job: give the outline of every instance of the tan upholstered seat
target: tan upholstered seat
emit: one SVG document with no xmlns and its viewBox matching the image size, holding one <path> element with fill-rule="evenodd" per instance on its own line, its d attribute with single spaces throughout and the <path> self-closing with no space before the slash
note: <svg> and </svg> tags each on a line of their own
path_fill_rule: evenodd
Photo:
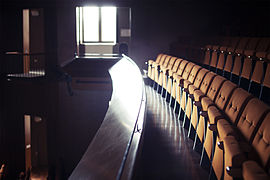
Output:
<svg viewBox="0 0 270 180">
<path fill-rule="evenodd" d="M 219 52 L 219 46 L 213 46 L 212 49 L 213 50 L 211 59 L 210 63 L 210 67 L 213 69 L 215 69 L 217 65 L 218 56 Z"/>
<path fill-rule="evenodd" d="M 210 123 L 213 124 L 217 124 L 217 142 L 221 141 L 226 137 L 235 133 L 234 128 L 230 125 L 237 122 L 240 117 L 240 116 L 249 100 L 252 98 L 252 95 L 240 88 L 235 88 L 237 89 L 232 90 L 233 92 L 227 103 L 223 103 L 225 102 L 220 100 L 224 99 L 222 97 L 217 104 L 218 106 L 222 107 L 224 108 L 222 108 L 218 110 L 215 106 L 213 106 L 208 109 L 209 119 Z M 223 161 L 223 150 L 220 149 L 216 143 L 216 145 L 212 163 L 213 168 L 215 173 L 219 180 L 221 178 L 223 171 L 224 173 Z M 207 154 L 211 154 L 212 152 L 212 141 L 211 136 L 209 139 L 210 133 L 207 138 L 206 136 L 205 146 Z M 226 120 L 219 116 L 223 115 L 226 116 Z M 227 81 L 223 84 L 227 86 Z M 221 111 L 223 112 L 218 113 L 219 110 L 223 110 Z"/>
<path fill-rule="evenodd" d="M 172 74 L 177 72 L 177 70 L 182 60 L 183 59 L 177 59 L 174 64 L 171 70 L 170 68 L 168 71 L 168 79 L 169 79 L 167 83 L 168 84 L 163 84 L 163 86 L 167 91 L 170 95 L 171 91 L 172 85 Z"/>
<path fill-rule="evenodd" d="M 232 69 L 231 73 L 232 71 L 232 75 L 234 75 L 238 78 L 234 79 L 233 80 L 231 76 L 231 80 L 232 80 L 236 83 L 238 84 L 239 78 L 241 71 L 242 65 L 242 61 L 244 50 L 242 49 L 236 49 L 235 52 L 235 56 L 233 65 Z"/>
<path fill-rule="evenodd" d="M 162 66 L 167 67 L 167 65 L 172 57 L 170 56 L 166 56 L 166 57 L 163 63 L 161 61 L 160 64 L 154 67 L 154 81 L 158 83 L 159 78 L 160 68 Z"/>
<path fill-rule="evenodd" d="M 192 68 L 192 70 L 189 75 L 188 78 L 189 79 L 184 79 L 182 84 L 183 84 L 182 86 L 184 89 L 188 89 L 188 86 L 194 83 L 195 80 L 197 75 L 201 68 L 200 66 L 196 65 Z M 186 109 L 187 97 L 188 99 L 187 94 L 188 93 L 187 90 L 186 90 L 181 93 L 183 93 L 182 96 L 181 103 L 180 103 L 182 110 L 185 110 Z"/>
<path fill-rule="evenodd" d="M 157 67 L 158 66 L 164 63 L 165 59 L 166 59 L 167 55 L 164 54 L 164 56 L 163 54 L 158 62 L 153 62 L 151 65 L 151 72 L 150 70 L 151 73 L 149 77 L 153 80 L 155 79 L 155 70 Z"/>
<path fill-rule="evenodd" d="M 230 73 L 232 69 L 233 64 L 233 60 L 234 48 L 228 48 L 227 51 L 228 54 L 227 55 L 226 62 L 224 67 L 224 71 L 229 72 Z"/>
<path fill-rule="evenodd" d="M 219 91 L 221 87 L 226 80 L 224 77 L 220 76 L 215 76 L 215 77 L 212 82 L 210 87 L 206 94 L 207 96 L 202 98 L 201 102 L 202 106 L 202 110 L 205 111 L 207 111 L 208 107 L 215 104 L 214 103 L 214 102 Z"/>
<path fill-rule="evenodd" d="M 196 64 L 189 62 L 191 63 L 188 63 L 182 75 L 174 74 L 173 76 L 174 82 L 175 92 L 177 92 L 177 96 L 176 100 L 180 105 L 181 93 L 182 95 L 181 89 L 182 83 L 183 85 L 183 80 L 188 79 L 189 75 L 192 70 L 192 69 L 195 65 Z"/>
<path fill-rule="evenodd" d="M 224 145 L 226 140 L 230 135 L 234 135 L 234 138 L 230 138 L 229 143 L 231 143 L 231 141 L 237 141 L 240 150 L 236 154 L 232 154 L 234 153 L 229 146 L 227 147 L 224 146 L 225 168 L 229 166 L 235 168 L 241 168 L 237 165 L 238 166 L 234 166 L 234 164 L 232 164 L 231 159 L 235 159 L 240 153 L 245 154 L 242 152 L 246 151 L 249 153 L 250 151 L 248 147 L 251 143 L 256 135 L 257 131 L 261 124 L 264 119 L 265 115 L 270 111 L 269 107 L 257 98 L 252 98 L 245 107 L 243 111 L 240 116 L 239 121 L 235 121 L 235 125 L 237 122 L 237 126 L 235 126 L 230 129 L 229 125 L 225 123 L 222 125 L 226 125 L 226 129 L 222 127 L 221 128 L 219 124 L 218 133 L 219 131 L 219 137 L 224 140 Z M 232 177 L 227 172 L 223 175 L 229 179 Z M 268 159 L 270 154 L 270 149 L 269 148 Z M 232 134 L 232 129 L 236 132 Z"/>
<path fill-rule="evenodd" d="M 240 87 L 241 87 L 246 90 L 248 90 L 249 81 L 251 77 L 252 73 L 252 65 L 253 67 L 252 63 L 253 59 L 252 59 L 254 54 L 254 50 L 245 50 L 244 53 L 243 67 L 242 67 L 239 83 Z"/>
<path fill-rule="evenodd" d="M 261 167 L 263 167 L 263 169 L 267 170 L 268 176 L 270 172 L 270 149 L 270 130 L 269 132 L 270 126 L 270 114 L 269 112 L 263 120 L 262 123 L 259 128 L 257 133 L 256 133 L 253 141 L 252 142 L 252 146 L 255 152 L 255 155 L 251 155 L 249 156 L 253 156 Z"/>
<path fill-rule="evenodd" d="M 224 74 L 223 73 L 224 66 L 225 64 L 225 60 L 226 56 L 225 55 L 227 54 L 225 54 L 227 50 L 227 47 L 220 47 L 220 53 L 218 58 L 217 67 L 217 73 L 220 75 Z"/>
<path fill-rule="evenodd" d="M 175 87 L 176 83 L 174 81 L 174 77 L 176 77 L 178 75 L 182 76 L 182 74 L 183 74 L 186 67 L 188 63 L 188 61 L 186 60 L 182 60 L 178 68 L 177 72 L 176 72 L 172 74 L 173 80 L 172 90 L 171 95 L 174 99 L 175 98 L 176 92 L 176 85 Z"/>
<path fill-rule="evenodd" d="M 164 56 L 164 54 L 159 54 L 154 62 L 154 60 L 148 60 L 147 64 L 148 62 L 148 77 L 151 77 L 152 64 L 155 62 L 157 65 L 160 61 L 162 56 Z"/>
<path fill-rule="evenodd" d="M 158 84 L 161 86 L 163 86 L 163 82 L 165 84 L 167 84 L 167 78 L 168 72 L 173 66 L 177 58 L 176 57 L 172 57 L 169 61 L 168 65 L 166 66 L 162 65 L 160 68 L 159 78 L 158 80 Z"/>
<path fill-rule="evenodd" d="M 203 62 L 204 65 L 209 65 L 210 63 L 211 54 L 211 50 L 212 46 L 211 45 L 207 45 L 205 49 L 205 54 Z"/>
</svg>

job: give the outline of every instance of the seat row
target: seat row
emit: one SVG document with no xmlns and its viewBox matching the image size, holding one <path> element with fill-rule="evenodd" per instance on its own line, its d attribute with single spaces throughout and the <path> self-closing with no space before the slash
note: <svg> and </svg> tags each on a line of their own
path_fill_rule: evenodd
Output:
<svg viewBox="0 0 270 180">
<path fill-rule="evenodd" d="M 218 179 L 229 179 L 240 178 L 247 179 L 262 178 L 269 179 L 270 161 L 270 134 L 268 130 L 270 127 L 270 107 L 254 96 L 234 83 L 224 77 L 217 74 L 192 62 L 175 57 L 163 54 L 159 54 L 155 61 L 151 60 L 148 61 L 148 77 L 153 82 L 153 86 L 172 106 L 178 115 L 178 119 L 182 121 L 182 127 L 188 128 L 188 137 L 194 139 L 193 149 L 200 149 L 201 157 L 200 165 L 207 159 L 211 162 L 210 178 L 213 172 Z"/>
<path fill-rule="evenodd" d="M 220 75 L 221 75 L 235 83 L 239 86 L 246 90 L 265 102 L 270 104 L 270 100 L 268 96 L 270 85 L 270 78 L 269 73 L 270 67 L 269 66 L 270 53 L 266 52 L 267 51 L 257 52 L 253 50 L 235 49 L 233 48 L 214 46 L 209 46 L 205 52 L 205 56 L 203 64 L 204 67 Z"/>
</svg>

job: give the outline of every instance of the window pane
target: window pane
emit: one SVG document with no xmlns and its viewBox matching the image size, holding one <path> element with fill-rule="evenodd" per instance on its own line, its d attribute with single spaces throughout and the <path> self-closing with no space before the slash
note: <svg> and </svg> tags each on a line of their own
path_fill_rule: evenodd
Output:
<svg viewBox="0 0 270 180">
<path fill-rule="evenodd" d="M 84 41 L 99 41 L 99 8 L 97 7 L 83 7 L 83 19 L 84 27 L 83 31 L 84 37 Z"/>
<path fill-rule="evenodd" d="M 102 31 L 101 33 L 102 41 L 107 41 L 116 42 L 116 7 L 102 7 L 101 10 L 101 27 Z"/>
</svg>

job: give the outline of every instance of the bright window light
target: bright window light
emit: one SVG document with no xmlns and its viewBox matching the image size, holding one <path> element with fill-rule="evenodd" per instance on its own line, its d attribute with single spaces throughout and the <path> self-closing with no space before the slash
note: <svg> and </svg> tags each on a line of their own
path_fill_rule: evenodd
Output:
<svg viewBox="0 0 270 180">
<path fill-rule="evenodd" d="M 116 8 L 114 7 L 102 7 L 101 10 L 101 41 L 110 41 L 115 42 L 116 34 Z"/>
<path fill-rule="evenodd" d="M 81 35 L 79 36 L 81 40 L 79 41 L 82 43 L 116 43 L 116 25 L 117 17 L 116 19 L 117 8 L 115 7 L 105 7 L 85 6 L 87 7 L 82 7 L 78 8 L 79 12 L 76 16 L 80 15 L 82 17 L 78 18 L 80 23 L 78 26 L 80 30 Z"/>
<path fill-rule="evenodd" d="M 97 7 L 84 7 L 83 10 L 83 33 L 84 41 L 99 41 L 99 8 Z"/>
</svg>

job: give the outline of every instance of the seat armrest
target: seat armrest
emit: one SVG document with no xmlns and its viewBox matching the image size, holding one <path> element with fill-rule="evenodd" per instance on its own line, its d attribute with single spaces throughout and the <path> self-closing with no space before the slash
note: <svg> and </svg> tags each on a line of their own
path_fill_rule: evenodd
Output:
<svg viewBox="0 0 270 180">
<path fill-rule="evenodd" d="M 211 131 L 215 131 L 216 133 L 217 129 L 217 125 L 215 124 L 208 124 L 208 129 Z"/>
<path fill-rule="evenodd" d="M 208 114 L 207 111 L 200 111 L 200 115 L 205 118 L 208 118 Z"/>
<path fill-rule="evenodd" d="M 194 101 L 194 105 L 198 107 L 201 107 L 201 102 L 199 101 Z"/>
<path fill-rule="evenodd" d="M 225 137 L 223 142 L 224 146 L 224 150 L 225 154 L 224 162 L 225 164 L 227 174 L 234 178 L 238 178 L 242 176 L 242 165 L 245 160 L 246 162 L 246 157 L 241 148 L 238 142 L 235 138 L 234 136 L 229 136 Z"/>
<path fill-rule="evenodd" d="M 242 178 L 242 168 L 236 168 L 228 166 L 227 165 L 226 170 L 227 174 L 234 178 Z"/>
<path fill-rule="evenodd" d="M 188 94 L 188 97 L 193 100 L 194 100 L 194 95 L 192 94 Z"/>
<path fill-rule="evenodd" d="M 224 150 L 224 145 L 223 141 L 219 141 L 218 140 L 217 145 L 221 150 Z"/>
</svg>

